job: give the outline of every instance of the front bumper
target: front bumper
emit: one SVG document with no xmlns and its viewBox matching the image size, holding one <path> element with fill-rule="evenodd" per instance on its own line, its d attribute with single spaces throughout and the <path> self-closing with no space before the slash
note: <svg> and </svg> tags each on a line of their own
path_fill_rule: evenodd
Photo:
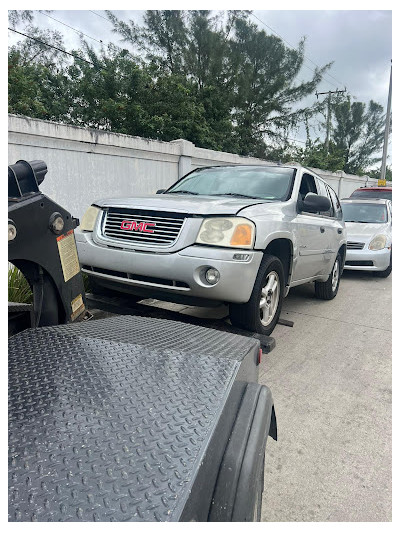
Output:
<svg viewBox="0 0 400 533">
<path fill-rule="evenodd" d="M 350 270 L 377 271 L 385 271 L 389 266 L 390 262 L 391 250 L 387 248 L 381 250 L 373 251 L 368 249 L 358 250 L 351 250 L 347 249 L 345 265 L 345 269 Z"/>
<path fill-rule="evenodd" d="M 123 250 L 101 246 L 93 242 L 91 233 L 75 231 L 79 259 L 83 271 L 94 277 L 100 282 L 115 283 L 119 291 L 133 292 L 138 289 L 138 294 L 150 297 L 160 293 L 166 296 L 179 294 L 185 297 L 225 302 L 244 303 L 249 300 L 263 255 L 261 251 L 219 248 L 193 245 L 174 253 L 148 253 L 141 251 Z M 208 284 L 204 277 L 205 271 L 210 267 L 218 269 L 221 279 L 214 285 Z M 235 254 L 246 254 L 249 258 L 245 261 L 233 259 Z"/>
</svg>

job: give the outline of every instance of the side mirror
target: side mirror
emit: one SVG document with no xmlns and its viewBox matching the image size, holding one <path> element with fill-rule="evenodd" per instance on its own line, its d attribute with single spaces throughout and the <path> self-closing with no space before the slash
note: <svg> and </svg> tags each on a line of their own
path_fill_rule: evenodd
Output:
<svg viewBox="0 0 400 533">
<path fill-rule="evenodd" d="M 163 194 L 161 193 L 165 192 L 166 189 L 160 189 L 156 191 L 156 194 Z"/>
<path fill-rule="evenodd" d="M 318 195 L 314 193 L 308 192 L 303 201 L 299 204 L 302 211 L 310 212 L 315 213 L 322 211 L 327 211 L 331 208 L 331 204 L 328 198 L 324 196 Z"/>
</svg>

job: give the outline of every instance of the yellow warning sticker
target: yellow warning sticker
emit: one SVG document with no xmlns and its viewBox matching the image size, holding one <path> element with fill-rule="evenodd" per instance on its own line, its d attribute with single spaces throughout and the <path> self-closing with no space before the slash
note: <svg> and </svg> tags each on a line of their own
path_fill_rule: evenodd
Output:
<svg viewBox="0 0 400 533">
<path fill-rule="evenodd" d="M 74 276 L 79 273 L 80 269 L 76 246 L 75 241 L 73 230 L 71 230 L 64 235 L 59 236 L 57 239 L 58 248 L 65 282 L 69 280 Z"/>
<path fill-rule="evenodd" d="M 81 294 L 78 295 L 78 296 L 71 301 L 71 310 L 72 308 L 71 320 L 75 320 L 85 309 L 83 299 Z"/>
</svg>

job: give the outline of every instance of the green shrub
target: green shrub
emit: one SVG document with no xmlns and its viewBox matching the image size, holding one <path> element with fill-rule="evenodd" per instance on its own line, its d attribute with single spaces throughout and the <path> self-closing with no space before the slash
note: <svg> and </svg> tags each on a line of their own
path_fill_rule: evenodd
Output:
<svg viewBox="0 0 400 533">
<path fill-rule="evenodd" d="M 83 280 L 84 285 L 84 289 L 86 293 L 89 292 L 91 292 L 90 287 L 90 282 L 87 274 L 83 272 L 81 272 Z"/>
<path fill-rule="evenodd" d="M 9 265 L 8 272 L 8 301 L 12 302 L 27 303 L 33 303 L 33 295 L 30 287 L 26 279 L 21 272 L 14 265 Z"/>
</svg>

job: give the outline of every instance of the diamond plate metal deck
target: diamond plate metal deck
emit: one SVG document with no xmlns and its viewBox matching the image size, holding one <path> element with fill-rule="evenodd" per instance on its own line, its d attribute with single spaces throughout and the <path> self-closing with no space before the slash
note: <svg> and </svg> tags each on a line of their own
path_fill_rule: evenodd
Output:
<svg viewBox="0 0 400 533">
<path fill-rule="evenodd" d="M 139 317 L 124 316 L 67 326 L 48 327 L 25 331 L 9 339 L 9 378 L 10 392 L 9 415 L 9 521 L 167 521 L 178 520 L 242 359 L 257 341 L 190 325 Z"/>
</svg>

